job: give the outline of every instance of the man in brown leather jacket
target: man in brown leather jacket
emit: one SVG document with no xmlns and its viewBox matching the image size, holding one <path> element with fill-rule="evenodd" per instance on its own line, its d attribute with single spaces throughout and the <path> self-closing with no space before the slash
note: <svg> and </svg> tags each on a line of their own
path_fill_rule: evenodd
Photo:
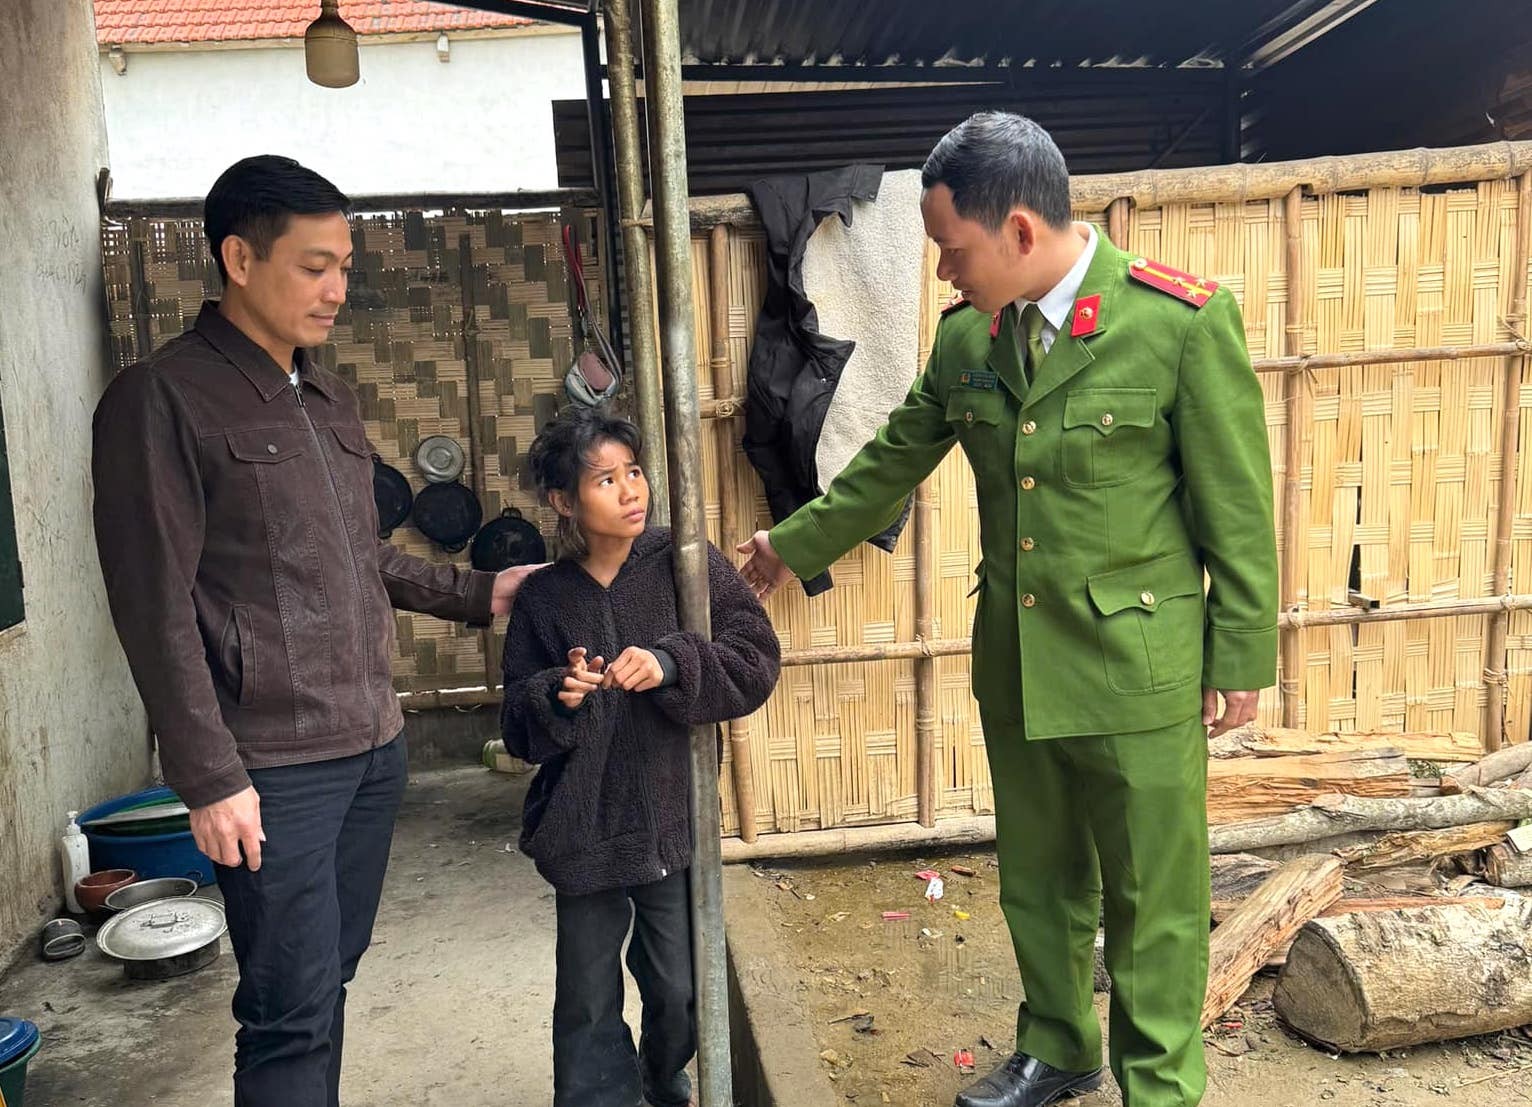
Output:
<svg viewBox="0 0 1532 1107">
<path fill-rule="evenodd" d="M 411 557 L 378 539 L 369 445 L 352 390 L 306 354 L 327 339 L 346 294 L 352 251 L 348 199 L 324 178 L 286 158 L 263 156 L 237 162 L 218 179 L 205 202 L 205 230 L 226 287 L 222 301 L 205 304 L 194 327 L 112 381 L 95 412 L 93 457 L 96 533 L 113 619 L 156 734 L 166 780 L 190 807 L 194 839 L 215 864 L 241 977 L 232 1006 L 238 1022 L 234 1081 L 237 1107 L 337 1107 L 346 986 L 370 940 L 395 816 L 406 780 L 402 717 L 391 683 L 395 607 L 479 625 L 506 611 L 527 570 L 481 573 Z"/>
</svg>

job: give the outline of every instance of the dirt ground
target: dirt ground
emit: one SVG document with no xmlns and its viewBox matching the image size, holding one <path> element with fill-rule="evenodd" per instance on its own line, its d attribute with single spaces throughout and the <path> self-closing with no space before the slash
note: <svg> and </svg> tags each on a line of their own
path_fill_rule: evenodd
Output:
<svg viewBox="0 0 1532 1107">
<path fill-rule="evenodd" d="M 350 991 L 342 1095 L 346 1107 L 545 1107 L 551 1100 L 550 1026 L 553 988 L 554 894 L 515 847 L 527 779 L 470 767 L 412 771 L 393 843 L 392 857 L 373 944 Z M 29 1018 L 40 1026 L 44 1044 L 29 1069 L 26 1107 L 219 1107 L 230 1103 L 234 1020 L 228 1011 L 236 969 L 226 943 L 216 963 L 191 975 L 156 983 L 131 982 L 93 946 L 74 960 L 47 964 L 28 954 L 0 979 L 0 1012 Z M 628 1020 L 637 1025 L 638 1004 L 630 982 Z M 215 887 L 200 893 L 216 899 Z"/>
<path fill-rule="evenodd" d="M 824 1065 L 845 1104 L 949 1107 L 956 1092 L 976 1077 L 958 1072 L 953 1060 L 956 1049 L 971 1050 L 977 1073 L 984 1073 L 1010 1052 L 1021 986 L 998 901 L 998 872 L 992 852 L 964 852 L 756 867 L 761 896 L 793 957 Z M 1330 1056 L 1288 1033 L 1271 1009 L 1272 976 L 1261 976 L 1229 1015 L 1206 1036 L 1210 1079 L 1204 1107 L 1409 1107 L 1448 1103 L 1463 1107 L 1506 1107 L 1532 1103 L 1532 1029 L 1376 1055 Z M 917 870 L 938 869 L 946 883 L 943 900 L 927 904 Z M 1121 1105 L 1121 1097 L 1110 1078 L 1098 1092 L 1075 1102 L 1083 1107 Z M 883 921 L 884 911 L 908 911 L 909 920 Z M 1107 995 L 1097 995 L 1097 1010 L 1105 1025 Z M 973 869 L 972 878 L 952 873 L 953 865 Z"/>
</svg>

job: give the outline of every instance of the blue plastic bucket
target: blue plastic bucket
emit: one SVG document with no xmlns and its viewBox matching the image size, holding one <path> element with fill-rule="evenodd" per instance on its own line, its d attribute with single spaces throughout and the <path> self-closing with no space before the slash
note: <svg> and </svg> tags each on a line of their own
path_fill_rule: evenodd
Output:
<svg viewBox="0 0 1532 1107">
<path fill-rule="evenodd" d="M 162 877 L 189 877 L 204 886 L 214 881 L 213 863 L 197 847 L 190 831 L 146 836 L 122 836 L 94 833 L 86 823 L 144 803 L 176 798 L 171 789 L 161 786 L 108 800 L 82 813 L 78 820 L 88 841 L 92 871 L 116 868 L 132 869 L 141 880 Z"/>
<path fill-rule="evenodd" d="M 4 1050 L 4 1060 L 0 1060 L 0 1107 L 23 1107 L 28 1064 L 40 1049 L 41 1038 L 36 1026 L 26 1020 L 7 1018 L 0 1020 L 0 1049 Z"/>
</svg>

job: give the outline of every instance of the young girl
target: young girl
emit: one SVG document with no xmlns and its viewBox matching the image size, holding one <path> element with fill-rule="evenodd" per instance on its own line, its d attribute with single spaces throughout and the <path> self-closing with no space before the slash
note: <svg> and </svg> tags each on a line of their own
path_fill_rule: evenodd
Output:
<svg viewBox="0 0 1532 1107">
<path fill-rule="evenodd" d="M 646 524 L 650 490 L 639 462 L 641 440 L 636 426 L 599 408 L 575 408 L 548 425 L 531 446 L 529 462 L 540 492 L 559 515 L 560 560 L 525 580 L 512 611 L 505 642 L 503 730 L 508 751 L 540 767 L 526 798 L 520 846 L 556 890 L 557 938 L 553 1031 L 555 1107 L 686 1107 L 691 1091 L 685 1068 L 695 1049 L 687 870 L 691 857 L 689 727 L 748 715 L 766 700 L 779 676 L 780 645 L 758 601 L 723 554 L 709 546 L 712 641 L 678 627 L 671 534 Z M 627 959 L 644 1004 L 638 1052 L 623 1017 L 622 946 L 632 923 Z"/>
</svg>

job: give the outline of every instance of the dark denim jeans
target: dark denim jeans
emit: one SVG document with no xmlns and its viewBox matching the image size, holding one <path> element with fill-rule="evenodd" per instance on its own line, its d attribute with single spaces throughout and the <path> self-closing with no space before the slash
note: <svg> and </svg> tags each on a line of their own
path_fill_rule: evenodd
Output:
<svg viewBox="0 0 1532 1107">
<path fill-rule="evenodd" d="M 363 754 L 333 760 L 254 770 L 249 774 L 260 797 L 264 840 L 261 869 L 217 867 L 217 878 L 226 903 L 229 933 L 241 974 L 232 1005 L 237 1022 L 234 1083 L 236 1107 L 338 1107 L 346 988 L 368 946 L 384 880 L 394 824 L 407 779 L 405 740 L 401 737 Z"/>
<path fill-rule="evenodd" d="M 557 895 L 556 987 L 553 1026 L 555 1107 L 637 1107 L 641 1097 L 657 1107 L 686 1107 L 691 1085 L 684 1068 L 696 1050 L 693 998 L 688 876 L 684 869 L 651 884 L 580 896 Z M 642 999 L 641 1039 L 637 1053 L 623 1016 L 624 986 L 621 964 L 623 944 L 632 925 L 627 960 Z"/>
</svg>

